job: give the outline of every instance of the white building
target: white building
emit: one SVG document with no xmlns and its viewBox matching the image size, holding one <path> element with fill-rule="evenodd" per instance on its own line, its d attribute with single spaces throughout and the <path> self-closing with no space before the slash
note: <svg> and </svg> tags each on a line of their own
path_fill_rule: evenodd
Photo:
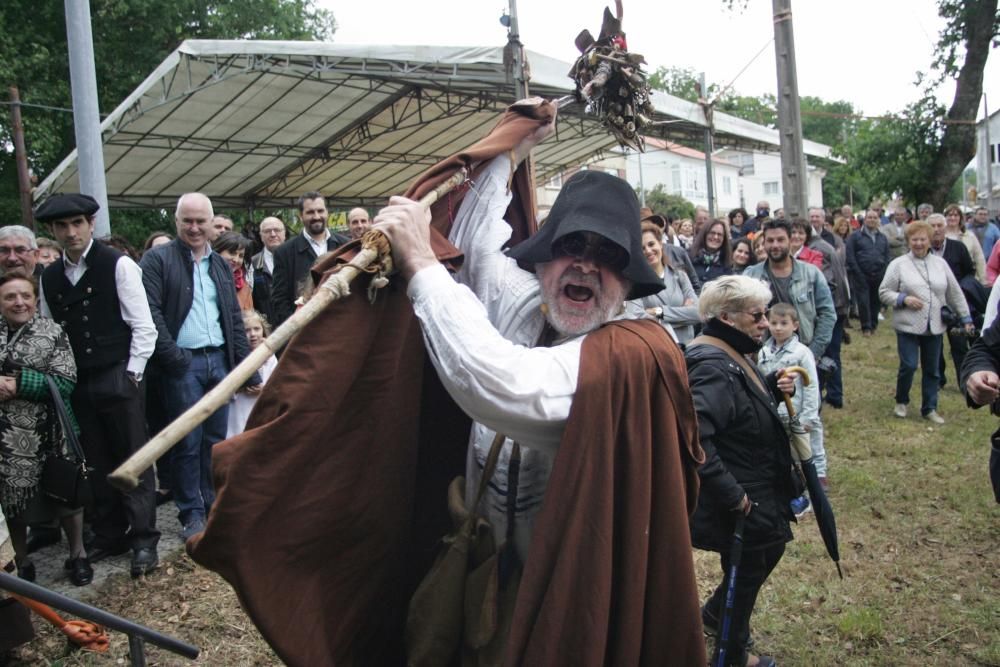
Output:
<svg viewBox="0 0 1000 667">
<path fill-rule="evenodd" d="M 662 184 L 664 193 L 680 196 L 697 206 L 708 207 L 707 177 L 704 153 L 675 143 L 647 137 L 645 153 L 617 151 L 615 155 L 592 163 L 582 168 L 599 169 L 625 179 L 637 190 L 641 187 L 646 193 Z M 713 172 L 717 215 L 721 217 L 740 205 L 739 167 L 719 157 L 713 157 Z M 564 180 L 570 177 L 576 170 L 568 170 L 550 180 L 536 191 L 540 215 L 544 215 L 551 206 Z"/>
<path fill-rule="evenodd" d="M 1000 213 L 1000 109 L 991 114 L 988 119 L 980 120 L 977 124 L 977 151 L 976 164 L 977 186 L 977 206 L 985 205 L 993 216 Z M 989 192 L 990 174 L 992 178 L 993 192 Z M 987 141 L 987 125 L 988 127 L 989 141 Z"/>
<path fill-rule="evenodd" d="M 780 154 L 731 149 L 721 149 L 716 155 L 740 167 L 741 200 L 745 208 L 752 213 L 758 201 L 765 200 L 769 202 L 772 212 L 783 206 L 783 193 Z M 808 164 L 808 206 L 823 206 L 822 182 L 826 174 L 825 170 Z"/>
<path fill-rule="evenodd" d="M 678 195 L 695 205 L 708 208 L 707 176 L 704 153 L 678 144 L 647 137 L 645 153 L 620 152 L 580 168 L 602 170 L 625 179 L 638 191 L 640 184 L 646 193 L 661 184 L 667 194 Z M 730 149 L 720 149 L 712 157 L 716 215 L 721 218 L 734 208 L 742 207 L 753 213 L 758 201 L 765 200 L 770 203 L 772 211 L 782 207 L 783 195 L 779 154 Z M 537 188 L 536 195 L 540 218 L 544 218 L 562 187 L 562 183 L 577 170 L 565 170 Z M 823 206 L 822 185 L 826 170 L 808 165 L 809 206 Z"/>
<path fill-rule="evenodd" d="M 644 191 L 651 191 L 658 185 L 662 185 L 664 193 L 681 196 L 696 206 L 709 207 L 705 157 L 703 152 L 674 143 L 654 138 L 647 138 L 645 153 L 628 152 L 625 156 L 625 177 L 636 190 L 641 185 Z M 715 204 L 717 215 L 722 216 L 730 210 L 739 206 L 739 167 L 715 155 L 712 160 Z"/>
</svg>

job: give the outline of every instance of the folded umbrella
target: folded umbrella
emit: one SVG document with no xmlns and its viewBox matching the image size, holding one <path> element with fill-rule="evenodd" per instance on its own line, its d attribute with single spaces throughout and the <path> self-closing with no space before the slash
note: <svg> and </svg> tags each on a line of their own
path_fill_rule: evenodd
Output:
<svg viewBox="0 0 1000 667">
<path fill-rule="evenodd" d="M 800 462 L 801 468 L 809 494 L 817 524 L 828 553 L 836 566 L 839 577 L 844 579 L 840 565 L 839 543 L 834 512 L 822 485 L 812 459 L 812 453 L 808 433 L 802 425 L 793 408 L 790 397 L 786 393 L 783 400 L 789 415 L 788 432 L 793 451 Z M 789 367 L 786 372 L 797 372 L 803 379 L 804 384 L 809 385 L 810 379 L 804 368 L 799 367 Z"/>
</svg>

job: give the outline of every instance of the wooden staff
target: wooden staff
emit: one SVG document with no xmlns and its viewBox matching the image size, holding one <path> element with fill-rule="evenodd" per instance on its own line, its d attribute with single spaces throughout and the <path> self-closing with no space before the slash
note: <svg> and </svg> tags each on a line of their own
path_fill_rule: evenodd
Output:
<svg viewBox="0 0 1000 667">
<path fill-rule="evenodd" d="M 137 488 L 139 475 L 154 464 L 156 460 L 222 406 L 236 393 L 276 350 L 281 349 L 287 342 L 330 304 L 350 293 L 349 285 L 360 273 L 377 262 L 390 262 L 390 247 L 387 237 L 378 231 L 369 231 L 363 239 L 361 251 L 347 264 L 321 284 L 306 304 L 285 321 L 222 380 L 195 404 L 166 427 L 108 476 L 109 483 L 125 492 Z M 426 209 L 466 180 L 468 172 L 462 169 L 418 202 Z"/>
</svg>

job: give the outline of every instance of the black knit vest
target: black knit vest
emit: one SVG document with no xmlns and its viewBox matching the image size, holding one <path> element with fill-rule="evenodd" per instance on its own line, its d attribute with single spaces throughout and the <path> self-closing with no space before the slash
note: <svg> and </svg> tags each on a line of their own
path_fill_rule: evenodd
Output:
<svg viewBox="0 0 1000 667">
<path fill-rule="evenodd" d="M 131 340 L 131 329 L 122 318 L 115 277 L 115 269 L 121 253 L 95 240 L 86 258 L 87 269 L 74 287 L 65 276 L 65 266 L 62 258 L 52 263 L 42 274 L 44 295 L 54 320 L 59 323 L 68 334 L 78 370 L 82 372 L 105 367 L 128 359 Z"/>
</svg>

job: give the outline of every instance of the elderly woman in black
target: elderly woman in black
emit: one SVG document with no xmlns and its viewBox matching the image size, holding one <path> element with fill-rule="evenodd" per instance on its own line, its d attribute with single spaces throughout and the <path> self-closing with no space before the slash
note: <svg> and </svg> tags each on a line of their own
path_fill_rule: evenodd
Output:
<svg viewBox="0 0 1000 667">
<path fill-rule="evenodd" d="M 789 523 L 793 518 L 789 504 L 799 491 L 793 474 L 789 441 L 776 408 L 783 392 L 793 394 L 796 374 L 779 371 L 764 378 L 746 356 L 759 350 L 768 327 L 767 309 L 772 293 L 763 282 L 739 275 L 721 277 L 705 286 L 700 296 L 699 311 L 705 326 L 701 335 L 690 343 L 685 353 L 693 401 L 698 415 L 700 438 L 707 459 L 699 470 L 701 486 L 697 509 L 691 520 L 692 543 L 698 548 L 720 552 L 723 578 L 701 611 L 707 632 L 718 634 L 724 609 L 736 517 L 744 514 L 743 553 L 736 581 L 733 618 L 726 653 L 726 665 L 773 666 L 773 658 L 750 655 L 750 619 L 758 592 L 784 553 L 785 543 L 793 539 Z"/>
</svg>

